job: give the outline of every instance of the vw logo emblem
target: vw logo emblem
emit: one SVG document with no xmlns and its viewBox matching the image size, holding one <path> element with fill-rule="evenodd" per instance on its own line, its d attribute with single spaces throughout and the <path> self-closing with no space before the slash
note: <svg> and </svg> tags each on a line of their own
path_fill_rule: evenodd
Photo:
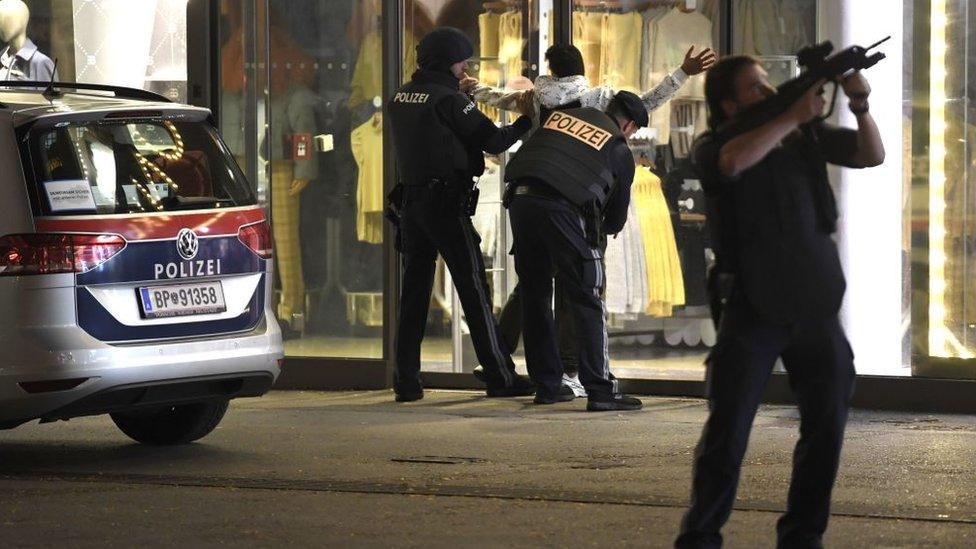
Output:
<svg viewBox="0 0 976 549">
<path fill-rule="evenodd" d="M 176 244 L 179 255 L 186 260 L 191 260 L 198 254 L 199 243 L 197 235 L 192 230 L 187 228 L 182 228 L 178 234 Z"/>
</svg>

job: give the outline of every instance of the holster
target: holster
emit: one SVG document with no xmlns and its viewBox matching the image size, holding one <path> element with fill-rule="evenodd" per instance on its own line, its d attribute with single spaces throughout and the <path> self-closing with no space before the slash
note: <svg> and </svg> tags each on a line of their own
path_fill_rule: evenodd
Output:
<svg viewBox="0 0 976 549">
<path fill-rule="evenodd" d="M 513 199 L 515 195 L 515 189 L 518 185 L 514 182 L 511 182 L 506 185 L 506 187 L 502 196 L 502 204 L 505 209 L 509 208 Z"/>
<path fill-rule="evenodd" d="M 402 183 L 398 183 L 387 196 L 387 203 L 384 209 L 384 217 L 392 223 L 396 229 L 396 233 L 394 247 L 397 251 L 402 251 L 402 237 L 400 228 L 402 217 L 401 213 L 404 203 L 404 188 Z"/>
<path fill-rule="evenodd" d="M 404 202 L 404 188 L 402 183 L 398 183 L 387 196 L 387 203 L 384 209 L 384 217 L 391 222 L 394 226 L 399 227 L 401 220 L 401 213 Z"/>
<path fill-rule="evenodd" d="M 709 297 L 709 303 L 711 316 L 716 330 L 720 326 L 721 316 L 725 307 L 731 300 L 735 294 L 736 290 L 736 277 L 734 273 L 718 270 L 720 269 L 714 267 L 708 272 L 707 282 L 707 286 Z"/>
<path fill-rule="evenodd" d="M 468 217 L 475 215 L 480 197 L 480 190 L 476 187 L 462 194 L 467 197 L 462 204 L 464 210 Z"/>
<path fill-rule="evenodd" d="M 586 242 L 593 247 L 600 247 L 603 241 L 602 228 L 602 210 L 597 202 L 593 201 L 583 205 L 580 210 L 584 220 Z"/>
</svg>

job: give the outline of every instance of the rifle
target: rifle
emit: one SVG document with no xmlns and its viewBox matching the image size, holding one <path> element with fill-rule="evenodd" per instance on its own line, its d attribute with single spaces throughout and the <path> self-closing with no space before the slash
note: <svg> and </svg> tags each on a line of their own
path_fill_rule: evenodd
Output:
<svg viewBox="0 0 976 549">
<path fill-rule="evenodd" d="M 835 82 L 829 111 L 818 118 L 819 122 L 825 120 L 833 114 L 839 87 L 837 80 L 850 72 L 870 68 L 886 57 L 882 52 L 876 52 L 869 55 L 869 51 L 889 40 L 891 35 L 865 48 L 855 45 L 831 55 L 834 49 L 832 43 L 827 41 L 802 49 L 798 54 L 798 63 L 804 70 L 800 75 L 780 85 L 777 94 L 741 111 L 717 128 L 715 133 L 726 138 L 731 138 L 750 131 L 767 123 L 785 112 L 814 85 L 821 80 Z"/>
</svg>

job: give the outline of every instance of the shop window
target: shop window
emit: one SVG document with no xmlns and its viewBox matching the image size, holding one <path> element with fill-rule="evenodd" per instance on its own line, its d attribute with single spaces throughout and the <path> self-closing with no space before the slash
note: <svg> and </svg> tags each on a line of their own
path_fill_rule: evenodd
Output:
<svg viewBox="0 0 976 549">
<path fill-rule="evenodd" d="M 921 118 L 925 111 L 919 111 L 914 123 L 927 129 L 927 174 L 916 174 L 912 197 L 912 240 L 919 244 L 928 242 L 914 254 L 913 267 L 922 270 L 925 276 L 916 276 L 912 305 L 917 308 L 915 319 L 928 330 L 915 330 L 913 350 L 916 355 L 916 373 L 930 375 L 972 378 L 976 375 L 967 361 L 976 358 L 976 294 L 973 283 L 976 278 L 976 243 L 975 208 L 972 198 L 975 189 L 973 169 L 975 158 L 973 145 L 976 135 L 974 100 L 976 96 L 976 82 L 972 70 L 976 49 L 968 34 L 976 20 L 973 3 L 963 0 L 937 0 L 928 3 L 929 41 L 916 43 L 916 47 L 925 52 L 929 64 L 927 89 L 915 89 L 920 95 L 929 97 L 930 107 L 927 118 Z"/>
<path fill-rule="evenodd" d="M 402 43 L 404 79 L 408 79 L 416 66 L 415 45 L 431 27 L 451 26 L 459 29 L 469 37 L 475 49 L 468 74 L 498 91 L 530 89 L 537 74 L 546 72 L 539 59 L 554 36 L 552 2 L 527 0 L 489 2 L 477 0 L 404 0 L 402 4 L 405 24 Z M 512 244 L 507 213 L 501 203 L 504 165 L 508 155 L 486 156 L 486 170 L 476 181 L 480 192 L 479 204 L 472 221 L 481 238 L 480 247 L 486 268 L 491 300 L 496 314 L 500 315 L 517 283 L 513 261 L 508 252 Z M 442 260 L 438 258 L 422 358 L 424 371 L 470 372 L 477 364 L 464 316 L 454 290 L 450 274 Z M 487 102 L 479 102 L 478 108 L 500 126 L 512 122 L 519 115 Z M 517 329 L 503 319 L 503 339 L 517 352 Z M 524 372 L 524 362 L 518 355 L 515 361 Z"/>
<path fill-rule="evenodd" d="M 381 117 L 383 40 L 381 36 L 382 5 L 379 1 L 355 2 L 335 0 L 270 0 L 267 33 L 269 57 L 267 94 L 270 123 L 258 146 L 257 157 L 270 173 L 270 211 L 275 242 L 276 276 L 276 312 L 285 334 L 285 356 L 383 358 L 383 151 Z"/>
<path fill-rule="evenodd" d="M 21 54 L 0 69 L 0 79 L 23 80 L 49 80 L 56 60 L 58 81 L 116 85 L 145 89 L 160 93 L 175 101 L 185 102 L 187 95 L 187 39 L 186 0 L 146 0 L 138 2 L 126 0 L 33 0 L 28 3 L 17 0 L 6 0 L 0 6 L 5 24 L 0 30 L 0 38 L 5 44 L 7 54 Z M 16 32 L 26 24 L 26 35 Z"/>
<path fill-rule="evenodd" d="M 720 1 L 678 2 L 607 2 L 575 0 L 572 20 L 574 44 L 582 51 L 589 84 L 632 91 L 651 98 L 651 126 L 640 130 L 630 142 L 638 166 L 632 190 L 631 212 L 623 232 L 610 238 L 606 256 L 608 284 L 606 291 L 611 362 L 617 377 L 697 379 L 704 378 L 703 360 L 717 335 L 708 312 L 704 273 L 714 258 L 705 222 L 703 190 L 688 157 L 694 138 L 705 130 L 704 75 L 696 75 L 679 84 L 673 77 L 689 48 L 717 50 L 720 43 Z"/>
</svg>

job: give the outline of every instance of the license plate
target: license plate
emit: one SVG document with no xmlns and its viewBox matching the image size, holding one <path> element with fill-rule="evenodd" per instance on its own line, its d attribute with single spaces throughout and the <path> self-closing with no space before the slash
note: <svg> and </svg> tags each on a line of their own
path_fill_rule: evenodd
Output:
<svg viewBox="0 0 976 549">
<path fill-rule="evenodd" d="M 221 282 L 216 281 L 201 283 L 145 287 L 141 287 L 137 289 L 142 317 L 148 319 L 221 313 L 226 311 L 226 307 Z"/>
</svg>

